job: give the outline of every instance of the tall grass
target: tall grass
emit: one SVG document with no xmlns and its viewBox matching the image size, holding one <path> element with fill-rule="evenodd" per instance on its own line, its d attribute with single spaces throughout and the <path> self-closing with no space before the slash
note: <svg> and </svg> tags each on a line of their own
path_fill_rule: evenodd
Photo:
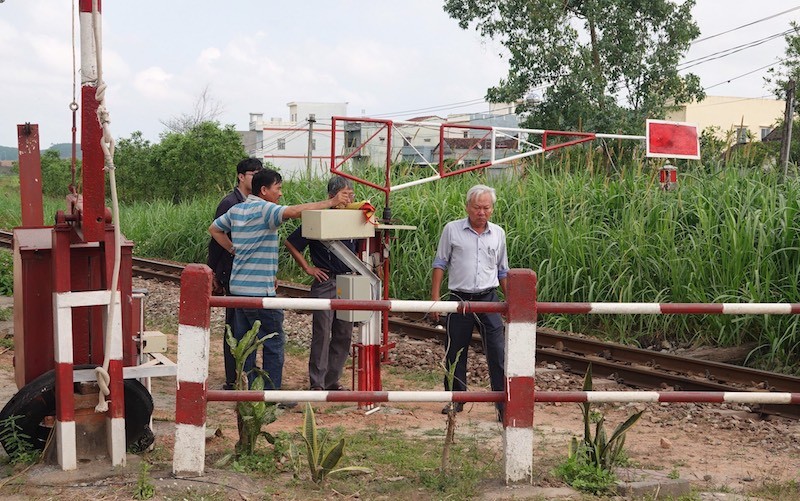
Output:
<svg viewBox="0 0 800 501">
<path fill-rule="evenodd" d="M 484 173 L 468 173 L 392 193 L 391 210 L 396 222 L 418 227 L 413 231 L 398 231 L 391 243 L 391 296 L 404 299 L 428 298 L 431 264 L 442 227 L 449 221 L 464 216 L 464 194 L 473 183 L 484 182 L 497 188 L 498 200 L 492 220 L 507 230 L 510 265 L 515 268 L 530 268 L 538 273 L 539 301 L 594 302 L 800 302 L 800 182 L 751 169 L 738 169 L 681 171 L 677 191 L 661 192 L 654 172 L 637 160 L 620 165 L 602 164 L 590 156 L 572 153 L 570 158 L 539 159 L 537 165 L 506 180 L 487 179 Z M 686 316 L 674 315 L 548 316 L 541 317 L 540 324 L 566 330 L 601 333 L 609 338 L 646 345 L 664 340 L 684 344 L 740 345 L 754 342 L 769 365 L 796 366 L 800 345 L 797 316 Z M 207 228 L 222 194 L 211 194 L 177 205 L 164 202 L 123 206 L 121 210 L 122 231 L 136 243 L 135 254 L 187 262 L 205 262 L 208 239 Z M 294 204 L 325 198 L 325 180 L 284 182 L 284 204 Z M 281 253 L 280 278 L 308 282 L 287 253 Z M 12 227 L 11 217 L 14 195 L 0 201 L 0 226 Z M 380 211 L 385 197 L 379 192 L 358 186 L 357 199 L 370 198 Z M 299 223 L 291 221 L 281 228 L 283 238 Z"/>
</svg>

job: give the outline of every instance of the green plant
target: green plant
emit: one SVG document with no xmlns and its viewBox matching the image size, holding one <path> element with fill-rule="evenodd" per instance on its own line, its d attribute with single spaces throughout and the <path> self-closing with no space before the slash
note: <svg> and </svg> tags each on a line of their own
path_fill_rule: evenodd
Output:
<svg viewBox="0 0 800 501">
<path fill-rule="evenodd" d="M 9 462 L 14 465 L 21 464 L 32 464 L 37 462 L 41 456 L 41 451 L 35 449 L 31 442 L 31 437 L 22 432 L 22 428 L 16 422 L 24 416 L 14 415 L 0 421 L 0 439 L 9 458 Z"/>
<path fill-rule="evenodd" d="M 456 404 L 451 402 L 448 407 L 447 416 L 446 433 L 443 447 L 441 471 L 443 475 L 447 472 L 449 462 L 450 450 L 454 437 L 456 418 L 457 413 Z M 452 391 L 455 378 L 455 372 L 456 366 L 463 352 L 463 348 L 456 353 L 455 360 L 446 367 L 445 376 L 447 390 Z"/>
<path fill-rule="evenodd" d="M 606 470 L 611 470 L 617 464 L 623 453 L 626 432 L 638 421 L 644 411 L 640 411 L 630 416 L 621 424 L 617 426 L 609 439 L 605 430 L 605 417 L 601 414 L 596 421 L 594 435 L 592 433 L 592 419 L 597 416 L 592 411 L 590 402 L 585 402 L 580 404 L 583 416 L 584 426 L 584 437 L 580 444 L 577 437 L 573 437 L 570 444 L 570 456 L 576 454 L 581 447 L 585 450 L 586 460 L 593 465 Z M 592 375 L 592 367 L 590 363 L 584 378 L 583 391 L 592 391 L 593 386 Z"/>
<path fill-rule="evenodd" d="M 674 468 L 667 474 L 667 478 L 672 479 L 679 479 L 680 477 L 680 473 L 678 469 Z"/>
<path fill-rule="evenodd" d="M 324 485 L 326 476 L 330 474 L 345 472 L 372 473 L 371 469 L 364 467 L 354 466 L 335 468 L 344 455 L 345 439 L 341 438 L 333 447 L 326 451 L 325 446 L 328 435 L 324 430 L 321 434 L 317 428 L 314 412 L 310 403 L 306 403 L 301 434 L 305 447 L 305 454 L 311 480 L 318 485 Z M 299 476 L 300 464 L 299 452 L 293 443 L 290 447 L 290 456 L 295 472 L 295 477 Z"/>
<path fill-rule="evenodd" d="M 11 252 L 10 252 L 4 250 L 0 252 L 0 295 L 7 296 L 13 295 L 13 258 Z"/>
<path fill-rule="evenodd" d="M 593 462 L 589 459 L 589 454 L 587 449 L 583 444 L 579 444 L 577 450 L 571 451 L 568 458 L 556 467 L 554 473 L 575 489 L 592 494 L 601 494 L 609 491 L 616 481 L 616 475 L 610 470 L 604 468 Z"/>
<path fill-rule="evenodd" d="M 153 498 L 155 495 L 155 487 L 149 474 L 150 468 L 151 468 L 150 464 L 145 461 L 141 461 L 140 465 L 140 469 L 136 485 L 133 494 L 133 498 L 139 500 L 144 500 Z"/>
<path fill-rule="evenodd" d="M 274 422 L 276 418 L 274 403 L 241 401 L 236 404 L 239 438 L 235 450 L 237 455 L 250 455 L 254 453 L 258 437 L 262 436 L 271 444 L 275 443 L 274 436 L 262 430 L 264 425 Z M 258 349 L 262 345 L 264 340 L 276 335 L 275 333 L 259 338 L 257 334 L 260 327 L 260 321 L 256 321 L 251 329 L 238 342 L 231 332 L 230 326 L 226 326 L 226 340 L 235 361 L 237 378 L 236 385 L 236 390 L 248 390 L 248 374 L 244 372 L 244 365 L 247 357 Z M 260 391 L 264 390 L 268 376 L 262 369 L 254 368 L 256 375 L 249 389 Z"/>
</svg>

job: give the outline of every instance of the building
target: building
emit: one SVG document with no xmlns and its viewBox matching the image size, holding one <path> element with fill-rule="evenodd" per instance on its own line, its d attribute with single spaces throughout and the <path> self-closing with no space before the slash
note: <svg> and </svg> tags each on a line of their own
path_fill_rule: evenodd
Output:
<svg viewBox="0 0 800 501">
<path fill-rule="evenodd" d="M 708 96 L 702 101 L 682 105 L 679 110 L 667 114 L 666 119 L 670 120 L 697 124 L 701 131 L 711 127 L 719 127 L 718 136 L 722 139 L 729 138 L 734 139 L 738 143 L 754 140 L 759 141 L 772 131 L 777 121 L 782 118 L 785 110 L 785 101 L 768 99 L 714 96 Z"/>
<path fill-rule="evenodd" d="M 289 102 L 289 120 L 275 117 L 266 122 L 261 113 L 250 113 L 249 131 L 240 132 L 245 149 L 249 155 L 257 157 L 278 167 L 284 177 L 325 176 L 330 170 L 332 153 L 347 166 L 364 166 L 385 167 L 387 160 L 394 164 L 402 162 L 421 166 L 439 164 L 440 126 L 444 124 L 454 125 L 444 129 L 445 140 L 456 139 L 471 139 L 472 149 L 461 144 L 446 145 L 443 149 L 448 158 L 452 157 L 460 164 L 473 164 L 487 155 L 486 127 L 518 127 L 519 119 L 513 112 L 514 105 L 492 105 L 491 111 L 486 113 L 450 115 L 446 118 L 430 115 L 394 121 L 390 130 L 385 123 L 354 120 L 337 122 L 336 144 L 332 146 L 331 131 L 332 117 L 347 117 L 347 103 Z M 497 157 L 501 158 L 516 153 L 518 144 L 515 136 L 499 138 L 496 147 Z"/>
<path fill-rule="evenodd" d="M 249 131 L 240 132 L 245 149 L 248 155 L 259 158 L 278 167 L 283 176 L 290 178 L 305 176 L 318 177 L 330 171 L 331 143 L 331 116 L 346 116 L 348 103 L 291 102 L 287 104 L 289 111 L 289 118 L 273 117 L 268 121 L 264 121 L 262 113 L 250 113 Z M 339 140 L 337 150 L 342 150 L 343 140 Z M 312 162 L 308 162 L 310 152 Z"/>
</svg>

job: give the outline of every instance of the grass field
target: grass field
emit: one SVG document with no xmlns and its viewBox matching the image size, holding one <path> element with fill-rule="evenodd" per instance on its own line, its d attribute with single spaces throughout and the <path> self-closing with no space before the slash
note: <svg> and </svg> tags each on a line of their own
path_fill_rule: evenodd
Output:
<svg viewBox="0 0 800 501">
<path fill-rule="evenodd" d="M 391 248 L 391 296 L 403 299 L 428 299 L 430 266 L 443 224 L 464 215 L 464 194 L 473 183 L 487 182 L 497 188 L 499 199 L 492 219 L 507 230 L 510 267 L 534 269 L 538 276 L 540 301 L 677 302 L 777 302 L 800 303 L 800 201 L 800 182 L 756 169 L 683 170 L 679 175 L 679 188 L 671 193 L 659 190 L 656 172 L 634 161 L 609 176 L 590 165 L 566 168 L 562 157 L 559 163 L 543 164 L 505 180 L 487 180 L 483 174 L 475 173 L 448 178 L 391 194 L 392 217 L 399 223 L 416 226 L 418 230 L 399 233 Z M 681 345 L 702 344 L 726 346 L 757 343 L 751 362 L 769 368 L 796 371 L 800 341 L 796 316 L 551 316 L 540 317 L 540 324 L 560 329 L 599 334 L 606 338 L 647 346 L 665 340 Z M 121 208 L 121 226 L 126 236 L 136 242 L 135 254 L 184 262 L 205 262 L 208 236 L 206 231 L 221 195 L 215 192 L 178 205 L 165 202 L 127 205 Z M 0 179 L 0 227 L 9 228 L 19 224 L 18 186 L 13 176 Z M 324 181 L 284 182 L 284 204 L 302 203 L 324 197 Z M 308 282 L 286 252 L 281 257 L 280 278 Z M 384 194 L 358 186 L 357 199 L 370 198 L 381 214 Z M 45 201 L 46 222 L 63 203 L 57 199 Z M 298 224 L 291 220 L 281 229 L 284 236 Z"/>
</svg>

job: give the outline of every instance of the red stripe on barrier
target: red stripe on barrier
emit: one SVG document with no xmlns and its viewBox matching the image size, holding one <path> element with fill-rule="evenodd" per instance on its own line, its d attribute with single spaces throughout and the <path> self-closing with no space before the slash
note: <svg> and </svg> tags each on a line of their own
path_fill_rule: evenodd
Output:
<svg viewBox="0 0 800 501">
<path fill-rule="evenodd" d="M 536 275 L 532 270 L 526 269 L 513 269 L 508 272 L 506 288 L 509 289 L 505 291 L 508 304 L 508 313 L 509 322 L 536 322 Z"/>
<path fill-rule="evenodd" d="M 209 329 L 210 325 L 210 316 L 209 299 L 211 295 L 212 279 L 212 273 L 208 266 L 199 264 L 190 264 L 185 267 L 181 277 L 181 292 L 179 310 L 179 324 L 194 326 Z"/>
<path fill-rule="evenodd" d="M 792 314 L 796 314 L 800 313 L 800 304 L 796 303 L 792 303 L 791 308 L 791 312 Z"/>
<path fill-rule="evenodd" d="M 110 379 L 110 397 L 108 417 L 113 418 L 124 418 L 125 414 L 124 401 L 124 390 L 123 367 L 121 360 L 110 360 L 108 372 Z"/>
<path fill-rule="evenodd" d="M 176 401 L 180 403 L 176 407 L 175 423 L 201 426 L 205 424 L 206 420 L 206 407 L 205 384 L 179 381 L 176 396 Z"/>
<path fill-rule="evenodd" d="M 792 404 L 800 404 L 800 393 L 793 393 L 791 394 L 791 398 L 790 400 Z"/>
<path fill-rule="evenodd" d="M 55 367 L 56 387 L 56 416 L 59 422 L 73 422 L 75 419 L 74 400 L 73 385 L 73 365 L 70 363 L 57 363 Z"/>
<path fill-rule="evenodd" d="M 507 379 L 508 395 L 504 416 L 504 427 L 512 426 L 516 428 L 529 428 L 533 426 L 535 391 L 535 377 L 512 377 Z"/>
<path fill-rule="evenodd" d="M 659 305 L 662 313 L 679 314 L 723 314 L 723 304 L 687 303 L 664 303 Z"/>
</svg>

